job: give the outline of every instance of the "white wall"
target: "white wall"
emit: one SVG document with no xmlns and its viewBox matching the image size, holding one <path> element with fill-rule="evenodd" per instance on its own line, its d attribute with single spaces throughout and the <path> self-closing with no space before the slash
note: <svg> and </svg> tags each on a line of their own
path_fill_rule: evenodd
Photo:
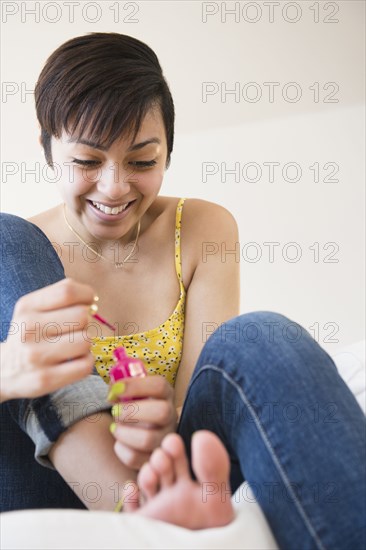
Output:
<svg viewBox="0 0 366 550">
<path fill-rule="evenodd" d="M 49 173 L 42 171 L 44 165 L 37 139 L 37 127 L 31 90 L 48 55 L 59 45 L 71 37 L 94 31 L 126 33 L 145 41 L 156 51 L 172 90 L 177 112 L 175 145 L 171 166 L 166 174 L 161 194 L 202 198 L 222 204 L 236 215 L 240 230 L 239 252 L 242 277 L 242 312 L 260 309 L 279 311 L 305 326 L 330 351 L 364 337 L 364 125 L 365 113 L 364 2 L 352 1 L 336 2 L 282 2 L 277 6 L 271 3 L 275 15 L 271 23 L 268 3 L 262 2 L 79 2 L 75 7 L 73 23 L 66 2 L 2 2 L 2 169 L 1 210 L 26 217 L 54 206 L 60 201 Z M 244 181 L 243 172 L 249 163 L 257 163 L 263 172 L 257 182 Z M 292 161 L 302 173 L 296 183 L 282 178 L 282 168 Z M 209 81 L 219 92 L 202 100 L 202 85 Z M 245 91 L 245 84 L 253 81 L 263 96 L 255 103 L 249 101 L 255 90 L 253 86 Z M 240 175 L 227 174 L 225 183 L 221 163 L 228 169 L 239 166 Z M 225 89 L 239 87 L 240 97 L 219 95 Z M 284 88 L 293 81 L 301 95 L 298 102 L 291 102 L 295 87 Z M 267 163 L 279 163 L 271 183 Z M 39 177 L 25 174 L 26 169 L 39 166 Z M 204 178 L 205 163 L 218 172 Z M 268 82 L 275 82 L 273 102 L 269 98 Z M 320 163 L 319 183 L 315 181 L 314 163 Z M 332 173 L 332 166 L 336 168 L 335 182 L 323 180 Z M 239 7 L 237 15 L 224 15 L 225 5 L 227 10 Z M 298 262 L 290 262 L 296 250 L 287 243 L 296 243 Z M 204 10 L 218 11 L 204 22 Z M 269 255 L 269 242 L 275 243 L 273 262 Z M 39 5 L 39 21 L 29 12 Z M 121 21 L 133 12 L 136 22 Z M 118 4 L 120 22 L 112 22 Z M 287 179 L 295 178 L 294 168 L 289 167 Z M 314 97 L 315 83 L 319 83 L 319 99 Z M 255 173 L 252 166 L 246 178 L 255 179 Z M 252 261 L 256 252 L 262 255 L 256 262 Z M 86 21 L 99 17 L 98 23 Z M 314 252 L 319 246 L 318 262 Z"/>
</svg>

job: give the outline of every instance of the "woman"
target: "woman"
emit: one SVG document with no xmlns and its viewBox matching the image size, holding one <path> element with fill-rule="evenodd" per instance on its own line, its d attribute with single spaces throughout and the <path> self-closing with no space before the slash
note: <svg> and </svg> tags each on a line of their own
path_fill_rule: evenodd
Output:
<svg viewBox="0 0 366 550">
<path fill-rule="evenodd" d="M 41 73 L 35 91 L 37 114 L 41 129 L 40 141 L 48 164 L 55 169 L 63 204 L 26 220 L 3 214 L 4 276 L 1 287 L 3 317 L 2 322 L 3 422 L 3 509 L 42 507 L 83 507 L 111 510 L 122 495 L 126 509 L 192 528 L 226 525 L 233 517 L 227 486 L 234 490 L 246 479 L 256 489 L 256 495 L 279 544 L 284 547 L 321 548 L 346 542 L 355 549 L 362 539 L 362 455 L 363 413 L 337 372 L 333 362 L 302 327 L 281 315 L 264 311 L 239 316 L 239 266 L 231 254 L 224 263 L 211 245 L 217 242 L 232 250 L 238 240 L 237 222 L 225 208 L 207 201 L 158 196 L 173 147 L 174 105 L 155 53 L 139 40 L 115 33 L 94 33 L 67 41 L 51 55 Z M 152 376 L 116 384 L 106 396 L 113 348 L 123 344 L 131 355 L 142 358 Z M 329 403 L 336 404 L 335 421 L 329 425 L 313 419 L 316 405 L 324 421 Z M 109 328 L 92 321 L 90 304 L 118 329 L 116 338 Z M 337 503 L 324 503 L 324 489 L 335 483 Z M 198 430 L 192 441 L 192 466 L 197 482 L 191 479 L 182 441 L 189 458 L 192 434 Z M 138 399 L 113 409 L 113 423 L 109 408 L 121 397 Z M 145 502 L 141 507 L 134 490 L 137 477 Z M 290 405 L 300 411 L 295 420 L 283 415 Z M 318 484 L 323 498 L 313 499 L 313 486 Z M 333 458 L 324 450 L 331 447 L 338 451 Z"/>
</svg>

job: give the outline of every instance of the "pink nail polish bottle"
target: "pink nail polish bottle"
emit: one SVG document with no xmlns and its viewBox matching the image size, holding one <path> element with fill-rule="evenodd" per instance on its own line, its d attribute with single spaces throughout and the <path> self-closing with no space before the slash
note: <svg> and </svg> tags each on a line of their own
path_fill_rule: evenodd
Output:
<svg viewBox="0 0 366 550">
<path fill-rule="evenodd" d="M 128 356 L 123 346 L 120 346 L 113 351 L 114 359 L 116 361 L 116 365 L 111 368 L 109 374 L 111 382 L 114 383 L 121 379 L 131 377 L 143 377 L 147 376 L 147 372 L 145 368 L 144 364 L 140 359 Z"/>
<path fill-rule="evenodd" d="M 110 380 L 112 384 L 116 383 L 119 380 L 130 377 L 147 377 L 147 372 L 143 362 L 139 359 L 131 357 L 127 354 L 124 347 L 120 346 L 113 351 L 114 359 L 116 361 L 116 365 L 111 368 L 109 372 Z M 120 396 L 119 401 L 123 402 L 136 400 L 137 399 L 147 399 L 144 397 L 127 397 Z"/>
</svg>

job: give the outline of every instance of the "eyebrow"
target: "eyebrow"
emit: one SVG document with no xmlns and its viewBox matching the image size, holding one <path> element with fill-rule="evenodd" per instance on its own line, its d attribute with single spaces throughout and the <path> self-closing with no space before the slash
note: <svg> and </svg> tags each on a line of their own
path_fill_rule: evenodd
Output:
<svg viewBox="0 0 366 550">
<path fill-rule="evenodd" d="M 70 138 L 66 143 L 73 143 L 82 144 L 103 151 L 107 151 L 108 148 L 100 144 L 90 141 L 86 139 L 81 139 L 77 140 L 76 138 Z M 127 152 L 138 150 L 142 148 L 151 143 L 161 144 L 161 140 L 157 137 L 153 137 L 142 142 L 134 144 L 128 148 Z"/>
</svg>

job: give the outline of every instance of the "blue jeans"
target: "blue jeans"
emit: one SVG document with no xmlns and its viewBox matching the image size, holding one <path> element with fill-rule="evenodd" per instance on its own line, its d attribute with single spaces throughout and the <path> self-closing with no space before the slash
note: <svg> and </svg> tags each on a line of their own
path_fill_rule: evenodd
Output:
<svg viewBox="0 0 366 550">
<path fill-rule="evenodd" d="M 280 314 L 263 311 L 240 315 L 224 323 L 209 337 L 202 350 L 190 382 L 177 433 L 183 437 L 189 457 L 191 434 L 200 428 L 215 432 L 225 445 L 231 460 L 231 487 L 234 492 L 246 479 L 263 511 L 280 547 L 288 549 L 362 549 L 365 545 L 365 418 L 353 395 L 338 373 L 332 360 L 303 327 Z M 1 452 L 1 501 L 3 510 L 38 507 L 84 507 L 55 471 L 40 466 L 34 459 L 34 444 L 22 430 L 27 430 L 22 415 L 28 401 L 37 402 L 37 414 L 41 414 L 43 404 L 40 400 L 13 400 L 2 406 L 7 438 Z M 2 320 L 8 327 L 16 300 L 22 295 L 57 281 L 64 277 L 62 265 L 56 253 L 49 252 L 43 265 L 31 256 L 21 264 L 16 248 L 14 253 L 6 254 L 1 282 Z M 15 216 L 2 215 L 2 242 L 9 246 L 18 242 L 51 245 L 44 234 L 33 225 Z M 56 434 L 68 426 L 50 426 Z M 44 407 L 54 394 L 45 397 Z M 222 498 L 228 498 L 223 488 L 214 488 L 223 491 Z M 207 487 L 207 500 L 213 487 Z M 45 485 L 50 486 L 50 491 L 44 492 Z M 6 327 L 1 338 L 6 339 Z"/>
<path fill-rule="evenodd" d="M 229 453 L 231 461 L 231 488 L 233 492 L 246 480 L 249 484 L 255 498 L 261 507 L 280 547 L 288 549 L 325 549 L 338 550 L 366 548 L 366 490 L 365 417 L 355 398 L 339 374 L 333 361 L 304 328 L 282 315 L 273 312 L 261 311 L 237 316 L 220 326 L 208 339 L 200 355 L 190 382 L 178 429 L 184 440 L 189 455 L 191 434 L 200 429 L 207 429 L 218 435 Z M 207 486 L 203 491 L 203 498 L 209 499 L 212 493 L 222 490 L 222 499 L 226 499 L 225 488 Z"/>
<path fill-rule="evenodd" d="M 16 399 L 0 404 L 1 447 L 0 452 L 0 512 L 23 509 L 40 508 L 85 508 L 57 471 L 40 465 L 34 458 L 35 446 L 26 432 L 23 418 L 27 409 L 30 404 L 41 413 L 49 410 L 49 400 L 47 396 L 34 400 Z M 49 240 L 38 227 L 16 216 L 0 213 L 1 259 L 0 303 L 1 341 L 5 341 L 9 330 L 17 329 L 10 326 L 15 304 L 21 296 L 57 282 L 65 277 L 63 267 Z"/>
</svg>

